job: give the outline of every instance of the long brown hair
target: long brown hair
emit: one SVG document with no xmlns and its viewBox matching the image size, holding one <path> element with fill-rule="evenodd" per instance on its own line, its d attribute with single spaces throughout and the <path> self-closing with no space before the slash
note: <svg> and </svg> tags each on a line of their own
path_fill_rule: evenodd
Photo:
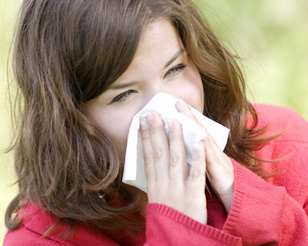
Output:
<svg viewBox="0 0 308 246">
<path fill-rule="evenodd" d="M 263 130 L 256 129 L 258 120 L 256 112 L 246 98 L 244 79 L 234 57 L 220 42 L 202 16 L 189 0 L 119 0 L 115 1 L 103 0 L 50 0 L 46 1 L 32 0 L 24 0 L 21 10 L 15 39 L 14 62 L 14 70 L 21 97 L 22 113 L 20 117 L 19 130 L 12 148 L 15 153 L 15 167 L 18 178 L 19 193 L 9 206 L 6 215 L 6 224 L 9 229 L 15 229 L 19 222 L 12 220 L 13 213 L 26 202 L 36 202 L 49 211 L 68 221 L 81 221 L 104 229 L 121 228 L 136 229 L 135 224 L 127 215 L 138 211 L 141 201 L 127 186 L 121 183 L 121 168 L 116 151 L 109 139 L 95 127 L 83 110 L 83 103 L 98 96 L 125 71 L 133 59 L 142 30 L 150 22 L 158 18 L 165 18 L 171 21 L 178 31 L 188 54 L 200 71 L 206 100 L 204 114 L 232 130 L 225 151 L 228 155 L 257 173 L 261 173 L 253 153 L 266 144 L 267 140 L 262 138 Z M 123 203 L 115 206 L 114 202 L 118 197 Z M 252 119 L 248 128 L 247 123 L 248 118 Z"/>
</svg>

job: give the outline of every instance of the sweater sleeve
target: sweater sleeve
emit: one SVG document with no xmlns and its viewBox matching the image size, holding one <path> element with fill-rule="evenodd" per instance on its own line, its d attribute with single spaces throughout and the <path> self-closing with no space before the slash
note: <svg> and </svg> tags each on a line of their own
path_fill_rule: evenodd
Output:
<svg viewBox="0 0 308 246">
<path fill-rule="evenodd" d="M 232 245 L 308 245 L 308 240 L 307 201 L 302 204 L 289 195 L 285 187 L 278 186 L 267 182 L 243 166 L 232 160 L 235 170 L 235 190 L 233 203 L 229 214 L 222 230 L 206 225 L 201 224 L 179 212 L 169 207 L 158 204 L 148 204 L 146 219 L 146 236 L 147 240 L 144 246 L 163 245 Z"/>
<path fill-rule="evenodd" d="M 153 203 L 147 205 L 146 222 L 146 241 L 145 246 L 153 246 L 159 245 L 163 246 L 184 245 L 196 246 L 209 245 L 223 246 L 232 245 L 242 245 L 241 238 L 231 235 L 231 234 L 207 225 L 202 224 L 179 212 L 167 206 L 159 204 Z"/>
<path fill-rule="evenodd" d="M 285 156 L 284 160 L 276 164 L 271 164 L 283 172 L 273 178 L 268 179 L 266 181 L 245 167 L 233 160 L 232 161 L 235 173 L 234 192 L 233 204 L 222 229 L 222 230 L 207 225 L 203 225 L 179 212 L 163 205 L 155 204 L 148 204 L 146 222 L 146 233 L 147 241 L 146 246 L 159 245 L 308 245 L 308 221 L 307 217 L 308 211 L 308 144 L 304 142 L 284 141 L 276 143 L 268 148 L 267 153 L 276 153 L 272 158 L 277 158 L 277 152 L 279 152 L 278 156 Z M 287 156 L 285 155 L 292 153 L 292 155 Z"/>
<path fill-rule="evenodd" d="M 206 225 L 201 224 L 181 213 L 169 207 L 159 204 L 152 203 L 147 205 L 146 226 L 146 236 L 147 240 L 144 246 L 163 245 L 233 245 L 308 245 L 307 199 L 297 200 L 288 193 L 286 187 L 278 186 L 266 181 L 232 159 L 235 171 L 234 200 L 229 214 L 222 230 Z M 308 189 L 304 189 L 301 196 L 306 196 Z"/>
<path fill-rule="evenodd" d="M 233 204 L 226 221 L 223 230 L 235 236 L 242 238 L 243 245 L 308 245 L 308 138 L 308 123 L 305 119 L 295 112 L 287 108 L 265 105 L 257 105 L 257 109 L 260 127 L 264 126 L 268 126 L 268 135 L 282 133 L 279 137 L 273 140 L 266 146 L 256 153 L 257 157 L 267 160 L 280 160 L 275 163 L 260 163 L 264 169 L 271 174 L 277 174 L 272 177 L 265 180 L 255 174 L 232 159 L 235 172 L 234 195 Z"/>
<path fill-rule="evenodd" d="M 308 245 L 308 232 L 307 209 L 307 198 L 302 204 L 289 195 L 285 187 L 277 186 L 267 182 L 246 168 L 233 161 L 235 169 L 235 190 L 233 204 L 223 229 L 226 232 L 241 238 L 244 245 Z M 303 195 L 307 197 L 307 189 L 302 191 Z"/>
</svg>

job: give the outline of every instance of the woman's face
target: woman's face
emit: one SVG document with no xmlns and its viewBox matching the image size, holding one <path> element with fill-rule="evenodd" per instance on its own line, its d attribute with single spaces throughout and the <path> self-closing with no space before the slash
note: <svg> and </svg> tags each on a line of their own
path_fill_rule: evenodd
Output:
<svg viewBox="0 0 308 246">
<path fill-rule="evenodd" d="M 85 106 L 86 111 L 97 127 L 105 134 L 109 137 L 118 150 L 121 163 L 124 162 L 127 138 L 129 129 L 133 116 L 148 103 L 151 98 L 160 91 L 182 99 L 189 105 L 202 112 L 204 104 L 204 94 L 200 75 L 196 66 L 188 58 L 180 38 L 176 30 L 168 20 L 159 20 L 151 23 L 147 26 L 143 32 L 134 58 L 127 70 L 105 91 L 99 96 L 87 102 Z"/>
</svg>

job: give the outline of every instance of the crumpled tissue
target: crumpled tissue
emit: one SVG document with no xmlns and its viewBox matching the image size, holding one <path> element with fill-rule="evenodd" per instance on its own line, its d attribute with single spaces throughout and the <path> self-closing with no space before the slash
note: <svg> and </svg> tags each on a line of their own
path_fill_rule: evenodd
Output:
<svg viewBox="0 0 308 246">
<path fill-rule="evenodd" d="M 144 166 L 141 134 L 139 130 L 140 126 L 140 116 L 146 116 L 148 112 L 155 111 L 160 115 L 165 125 L 166 132 L 168 133 L 168 126 L 167 121 L 171 119 L 177 119 L 182 126 L 183 136 L 186 152 L 186 157 L 187 163 L 191 163 L 192 154 L 194 142 L 202 140 L 206 134 L 204 128 L 206 128 L 207 132 L 211 135 L 221 150 L 225 148 L 228 139 L 229 129 L 214 121 L 205 116 L 192 107 L 188 106 L 196 119 L 198 120 L 199 124 L 194 120 L 188 117 L 183 113 L 178 112 L 175 106 L 179 99 L 164 93 L 158 93 L 134 116 L 130 127 L 128 135 L 123 175 L 122 182 L 138 188 L 145 192 L 147 191 L 147 183 Z"/>
</svg>

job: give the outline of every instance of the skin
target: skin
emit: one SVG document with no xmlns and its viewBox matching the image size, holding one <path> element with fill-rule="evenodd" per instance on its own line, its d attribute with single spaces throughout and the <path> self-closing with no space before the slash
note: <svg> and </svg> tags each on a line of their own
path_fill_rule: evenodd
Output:
<svg viewBox="0 0 308 246">
<path fill-rule="evenodd" d="M 108 136 L 116 146 L 118 150 L 121 162 L 124 162 L 126 143 L 128 132 L 133 116 L 143 107 L 147 104 L 154 95 L 160 92 L 164 92 L 182 99 L 202 113 L 204 98 L 201 80 L 198 70 L 193 63 L 189 61 L 185 51 L 178 53 L 183 49 L 183 45 L 173 26 L 166 20 L 153 22 L 149 24 L 142 35 L 134 58 L 127 70 L 114 82 L 110 88 L 94 99 L 86 103 L 86 110 L 98 128 Z M 187 66 L 182 69 L 179 67 L 180 63 Z M 170 64 L 168 64 L 171 59 L 177 56 L 175 60 Z M 116 99 L 120 100 L 112 102 Z"/>
<path fill-rule="evenodd" d="M 186 103 L 203 113 L 204 105 L 204 94 L 200 75 L 197 68 L 188 57 L 180 38 L 176 30 L 169 21 L 163 19 L 150 22 L 143 32 L 134 58 L 127 70 L 103 93 L 85 104 L 85 108 L 89 116 L 100 130 L 108 136 L 116 147 L 118 151 L 121 163 L 124 163 L 127 138 L 129 129 L 133 116 L 156 94 L 160 92 L 167 93 L 181 99 L 176 105 L 178 110 L 193 118 L 192 114 L 186 108 Z M 191 166 L 187 165 L 185 155 L 181 125 L 176 121 L 169 122 L 170 131 L 168 138 L 165 132 L 162 121 L 157 113 L 153 112 L 141 120 L 141 132 L 143 140 L 143 147 L 148 188 L 147 198 L 149 203 L 160 203 L 171 207 L 189 216 L 203 224 L 207 223 L 206 199 L 204 191 L 207 170 L 212 185 L 224 204 L 228 212 L 232 204 L 234 172 L 231 161 L 218 147 L 210 136 L 206 137 L 203 141 L 194 145 L 193 162 Z"/>
</svg>

